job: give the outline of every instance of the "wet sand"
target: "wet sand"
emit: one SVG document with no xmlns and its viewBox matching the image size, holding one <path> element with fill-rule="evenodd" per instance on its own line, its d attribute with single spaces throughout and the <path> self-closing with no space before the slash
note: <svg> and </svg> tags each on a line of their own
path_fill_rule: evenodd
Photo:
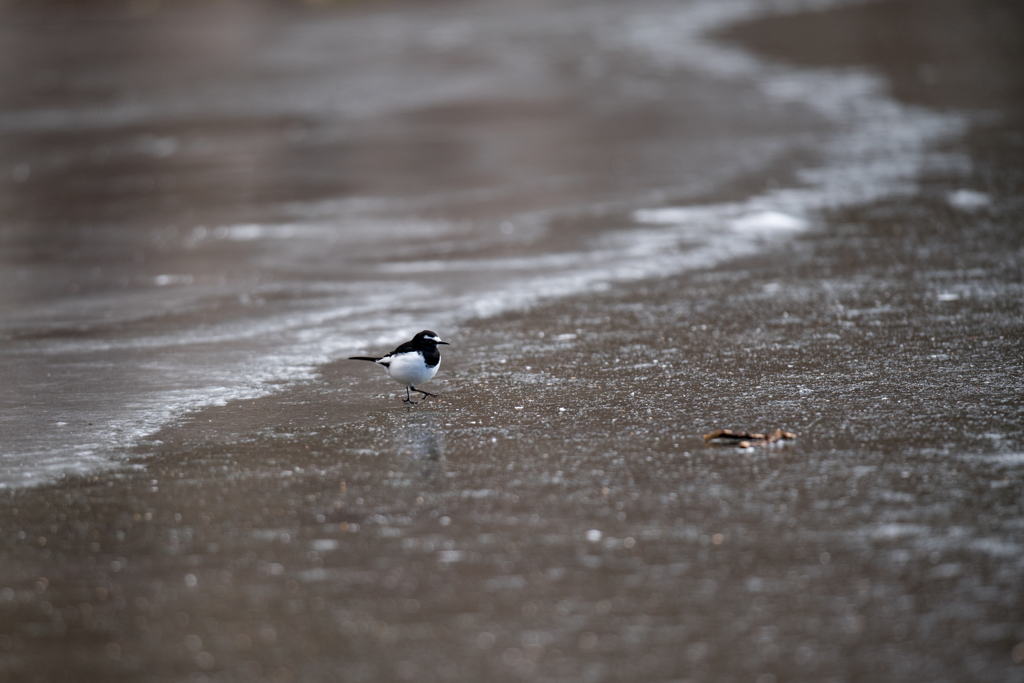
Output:
<svg viewBox="0 0 1024 683">
<path fill-rule="evenodd" d="M 971 79 L 930 105 L 1003 111 L 1002 118 L 986 117 L 949 150 L 972 163 L 925 177 L 917 195 L 831 213 L 821 230 L 764 254 L 692 274 L 643 282 L 453 329 L 433 399 L 407 409 L 387 381 L 357 363 L 322 367 L 322 378 L 275 396 L 204 411 L 151 437 L 116 471 L 0 495 L 0 680 L 536 681 L 1024 681 L 1024 432 L 1022 248 L 1024 142 L 1019 72 L 1003 59 L 1019 47 L 1014 41 L 975 67 L 1005 80 L 992 89 Z M 831 35 L 854 19 L 868 26 L 889 25 L 893 6 L 926 17 L 925 4 L 909 1 L 761 22 L 755 35 Z M 705 446 L 701 435 L 716 428 L 776 429 L 799 433 L 791 446 L 746 450 Z M 907 49 L 870 63 L 894 79 L 896 93 L 912 92 L 916 52 Z M 928 60 L 936 79 L 956 78 L 960 52 L 950 47 Z M 953 207 L 949 194 L 964 189 L 987 193 L 989 205 Z M 368 392 L 361 416 L 337 411 L 348 389 Z M 801 54 L 764 43 L 760 48 L 796 60 Z"/>
</svg>

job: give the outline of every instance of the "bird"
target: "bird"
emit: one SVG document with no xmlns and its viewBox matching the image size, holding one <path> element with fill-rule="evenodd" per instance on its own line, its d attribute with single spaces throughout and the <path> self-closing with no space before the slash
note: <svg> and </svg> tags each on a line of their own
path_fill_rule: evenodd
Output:
<svg viewBox="0 0 1024 683">
<path fill-rule="evenodd" d="M 407 397 L 402 401 L 414 405 L 418 402 L 412 401 L 410 390 L 422 394 L 427 397 L 437 397 L 437 395 L 416 388 L 416 385 L 421 385 L 431 380 L 437 372 L 440 362 L 440 353 L 437 345 L 449 345 L 449 343 L 441 340 L 436 333 L 430 330 L 423 330 L 415 335 L 413 339 L 402 344 L 393 351 L 381 357 L 351 357 L 347 359 L 373 362 L 384 367 L 391 378 L 407 388 Z"/>
</svg>

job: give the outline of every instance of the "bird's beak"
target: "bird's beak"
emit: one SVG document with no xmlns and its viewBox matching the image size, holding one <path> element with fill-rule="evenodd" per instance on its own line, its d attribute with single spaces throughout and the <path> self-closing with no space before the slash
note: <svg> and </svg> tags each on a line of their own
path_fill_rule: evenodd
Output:
<svg viewBox="0 0 1024 683">
<path fill-rule="evenodd" d="M 437 344 L 450 345 L 448 342 L 442 341 L 439 339 L 435 341 Z"/>
</svg>

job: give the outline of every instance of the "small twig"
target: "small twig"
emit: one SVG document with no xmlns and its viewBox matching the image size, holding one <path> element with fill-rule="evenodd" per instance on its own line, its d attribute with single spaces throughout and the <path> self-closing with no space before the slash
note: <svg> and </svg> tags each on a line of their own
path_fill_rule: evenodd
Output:
<svg viewBox="0 0 1024 683">
<path fill-rule="evenodd" d="M 726 429 L 719 429 L 703 436 L 706 443 L 711 443 L 735 445 L 741 448 L 747 448 L 755 446 L 763 446 L 782 441 L 788 441 L 796 439 L 796 434 L 777 429 L 771 434 L 754 433 L 746 431 L 734 431 Z"/>
</svg>

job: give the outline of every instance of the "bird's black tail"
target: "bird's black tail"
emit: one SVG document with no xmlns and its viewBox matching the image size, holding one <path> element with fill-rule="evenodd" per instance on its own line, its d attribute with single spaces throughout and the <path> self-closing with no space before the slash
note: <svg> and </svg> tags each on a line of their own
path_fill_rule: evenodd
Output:
<svg viewBox="0 0 1024 683">
<path fill-rule="evenodd" d="M 352 360 L 360 360 L 365 361 L 376 362 L 380 359 L 377 358 L 367 357 L 350 357 L 347 359 Z"/>
</svg>

